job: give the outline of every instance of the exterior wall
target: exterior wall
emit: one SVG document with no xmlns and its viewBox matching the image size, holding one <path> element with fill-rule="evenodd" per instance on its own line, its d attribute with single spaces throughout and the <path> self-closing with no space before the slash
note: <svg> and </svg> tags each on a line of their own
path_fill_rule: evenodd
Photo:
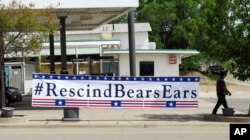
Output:
<svg viewBox="0 0 250 140">
<path fill-rule="evenodd" d="M 136 49 L 148 49 L 149 43 L 148 37 L 148 33 L 146 32 L 136 32 L 135 35 L 135 43 Z M 113 38 L 118 38 L 121 42 L 120 50 L 121 49 L 128 49 L 129 45 L 128 37 L 128 33 L 113 33 Z"/>
<path fill-rule="evenodd" d="M 72 40 L 96 40 L 101 39 L 100 36 L 101 36 L 100 33 L 93 33 L 89 34 L 67 34 L 66 39 L 71 41 Z M 59 35 L 55 35 L 55 40 L 60 40 L 60 36 Z"/>
<path fill-rule="evenodd" d="M 24 83 L 24 94 L 31 94 L 32 82 L 32 74 L 36 72 L 36 64 L 34 63 L 25 63 L 25 73 L 24 80 L 25 78 Z"/>
<path fill-rule="evenodd" d="M 136 32 L 135 35 L 135 44 L 137 49 L 148 49 L 149 47 L 148 33 L 146 32 Z M 94 33 L 90 34 L 78 34 L 72 35 L 74 34 L 67 35 L 67 39 L 70 40 L 99 40 L 103 39 L 103 35 L 102 37 L 101 33 Z M 112 34 L 112 38 L 109 39 L 111 39 L 120 40 L 121 44 L 120 49 L 128 49 L 129 45 L 128 38 L 128 33 L 126 32 L 113 32 Z M 55 40 L 59 40 L 59 36 L 55 36 Z M 109 38 L 104 38 L 107 39 Z"/>
<path fill-rule="evenodd" d="M 179 64 L 181 63 L 180 58 L 180 56 L 177 56 L 177 64 L 169 64 L 169 56 L 166 54 L 137 54 L 136 57 L 136 76 L 139 76 L 140 74 L 140 70 L 139 65 L 140 61 L 154 61 L 154 76 L 179 76 Z M 119 75 L 122 76 L 128 76 L 130 75 L 129 65 L 129 54 L 120 54 L 119 57 Z"/>
</svg>

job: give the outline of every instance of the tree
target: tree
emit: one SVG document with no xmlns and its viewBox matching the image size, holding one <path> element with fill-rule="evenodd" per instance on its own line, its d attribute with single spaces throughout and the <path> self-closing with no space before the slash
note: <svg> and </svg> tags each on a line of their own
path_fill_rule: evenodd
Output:
<svg viewBox="0 0 250 140">
<path fill-rule="evenodd" d="M 244 81 L 245 80 L 250 80 L 250 64 L 249 66 L 250 58 L 249 56 L 250 52 L 250 1 L 248 0 L 236 0 L 232 1 L 230 20 L 230 33 L 231 39 L 230 37 L 228 48 L 230 48 L 228 54 L 230 58 L 232 69 L 230 69 L 231 73 L 237 78 Z"/>
<path fill-rule="evenodd" d="M 250 80 L 250 57 L 248 56 L 250 49 L 250 1 L 248 0 L 187 0 L 183 1 L 169 0 L 140 0 L 140 6 L 138 9 L 138 15 L 137 20 L 142 21 L 150 22 L 153 31 L 149 34 L 149 39 L 157 43 L 157 48 L 178 49 L 196 49 L 203 55 L 195 58 L 211 60 L 222 65 L 226 65 L 228 69 L 234 76 L 240 80 Z M 198 62 L 191 59 L 194 62 Z"/>
<path fill-rule="evenodd" d="M 196 16 L 198 12 L 198 6 L 200 0 L 187 0 L 183 1 L 169 0 L 157 0 L 153 1 L 142 1 L 142 6 L 138 8 L 140 8 L 137 20 L 150 22 L 153 31 L 150 34 L 150 40 L 155 41 L 157 44 L 158 48 L 178 49 L 191 48 L 194 44 L 195 36 L 196 32 L 195 31 L 197 27 L 196 22 Z"/>
<path fill-rule="evenodd" d="M 250 59 L 248 55 L 250 52 L 250 41 L 250 1 L 246 0 L 223 0 L 225 1 L 217 0 L 204 0 L 201 6 L 201 10 L 203 14 L 200 16 L 203 21 L 199 28 L 200 36 L 196 46 L 198 50 L 205 53 L 208 57 L 216 60 L 222 64 L 227 64 L 229 71 L 238 79 L 243 81 L 250 80 L 250 67 L 249 63 Z"/>
<path fill-rule="evenodd" d="M 30 4 L 27 6 L 19 2 L 13 1 L 8 4 L 10 5 L 5 5 L 0 3 L 0 61 L 0 75 L 1 83 L 0 81 L 1 87 L 1 107 L 4 107 L 5 98 L 4 69 L 4 56 L 10 55 L 13 56 L 23 57 L 35 52 L 41 48 L 41 44 L 44 38 L 47 37 L 48 33 L 54 30 L 57 25 L 57 21 L 55 21 L 53 8 L 49 8 L 42 10 L 34 10 L 34 5 Z"/>
</svg>

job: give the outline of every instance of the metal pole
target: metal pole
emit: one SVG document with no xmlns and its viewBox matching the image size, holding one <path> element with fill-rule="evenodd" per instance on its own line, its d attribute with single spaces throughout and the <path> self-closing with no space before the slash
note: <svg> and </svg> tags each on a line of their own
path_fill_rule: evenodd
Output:
<svg viewBox="0 0 250 140">
<path fill-rule="evenodd" d="M 49 34 L 50 49 L 50 73 L 52 74 L 56 74 L 55 67 L 54 51 L 54 36 L 53 32 Z"/>
<path fill-rule="evenodd" d="M 66 31 L 65 24 L 66 16 L 60 16 L 58 17 L 60 21 L 60 35 L 61 51 L 61 74 L 68 74 L 67 66 L 67 62 L 66 45 Z M 63 120 L 66 121 L 77 121 L 81 120 L 79 118 L 79 108 L 64 108 L 64 116 Z"/>
<path fill-rule="evenodd" d="M 58 17 L 60 21 L 60 36 L 61 52 L 61 74 L 68 74 L 67 65 L 67 61 L 66 46 L 66 32 L 65 21 L 67 17 L 65 16 L 60 16 Z"/>
<path fill-rule="evenodd" d="M 136 76 L 136 60 L 135 45 L 135 36 L 134 21 L 134 11 L 130 11 L 128 14 L 128 33 L 129 37 L 128 35 L 129 39 L 129 54 L 130 70 L 130 76 Z"/>
</svg>

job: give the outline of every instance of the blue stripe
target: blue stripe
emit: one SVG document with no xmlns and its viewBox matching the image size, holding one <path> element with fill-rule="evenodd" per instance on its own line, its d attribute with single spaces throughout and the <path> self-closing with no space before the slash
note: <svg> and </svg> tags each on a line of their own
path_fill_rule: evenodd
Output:
<svg viewBox="0 0 250 140">
<path fill-rule="evenodd" d="M 127 77 L 121 76 L 123 77 L 101 76 L 88 76 L 70 75 L 62 75 L 44 74 L 33 74 L 33 79 L 43 79 L 60 80 L 86 80 L 111 81 L 139 81 L 152 82 L 150 81 L 159 82 L 199 82 L 200 80 L 200 78 L 198 77 Z"/>
</svg>

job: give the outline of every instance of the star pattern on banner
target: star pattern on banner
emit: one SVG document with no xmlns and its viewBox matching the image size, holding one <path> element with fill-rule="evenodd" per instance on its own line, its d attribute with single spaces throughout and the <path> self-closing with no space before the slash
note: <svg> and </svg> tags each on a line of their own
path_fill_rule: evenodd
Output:
<svg viewBox="0 0 250 140">
<path fill-rule="evenodd" d="M 145 81 L 164 82 L 199 82 L 200 80 L 200 78 L 198 77 L 132 77 L 126 76 L 128 77 L 120 76 L 93 76 L 83 75 L 85 76 L 79 75 L 64 75 L 46 74 L 33 74 L 33 79 L 44 79 L 61 80 L 94 80 L 111 81 Z"/>
</svg>

